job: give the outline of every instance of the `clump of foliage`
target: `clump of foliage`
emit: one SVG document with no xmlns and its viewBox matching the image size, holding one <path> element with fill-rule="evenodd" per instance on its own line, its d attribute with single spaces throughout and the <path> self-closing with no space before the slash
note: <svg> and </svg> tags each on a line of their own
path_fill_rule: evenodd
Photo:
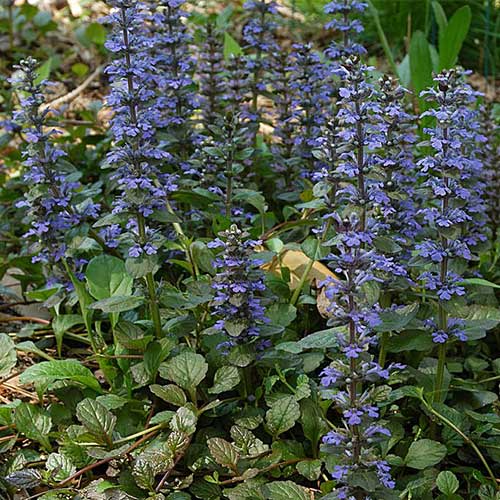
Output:
<svg viewBox="0 0 500 500">
<path fill-rule="evenodd" d="M 192 13 L 185 0 L 109 0 L 108 14 L 92 32 L 107 34 L 99 45 L 107 58 L 102 104 L 109 113 L 103 125 L 92 112 L 70 119 L 50 105 L 51 84 L 34 57 L 20 57 L 12 78 L 14 114 L 2 124 L 14 150 L 8 163 L 21 169 L 22 178 L 2 178 L 2 196 L 18 219 L 7 226 L 0 276 L 16 268 L 22 297 L 2 286 L 0 293 L 10 311 L 19 303 L 40 302 L 51 320 L 0 314 L 0 325 L 27 319 L 29 325 L 0 333 L 0 380 L 7 385 L 19 375 L 18 393 L 0 404 L 0 490 L 5 497 L 45 498 L 259 499 L 282 500 L 499 499 L 499 411 L 496 387 L 500 376 L 496 263 L 500 254 L 497 231 L 498 207 L 495 120 L 482 94 L 471 87 L 466 70 L 454 66 L 459 47 L 443 58 L 431 81 L 413 81 L 413 94 L 397 78 L 368 66 L 368 50 L 361 44 L 362 18 L 371 1 L 339 0 L 325 4 L 326 31 L 334 36 L 324 47 L 281 39 L 287 22 L 275 0 L 250 0 L 241 6 L 241 30 L 228 31 L 231 11 Z"/>
</svg>

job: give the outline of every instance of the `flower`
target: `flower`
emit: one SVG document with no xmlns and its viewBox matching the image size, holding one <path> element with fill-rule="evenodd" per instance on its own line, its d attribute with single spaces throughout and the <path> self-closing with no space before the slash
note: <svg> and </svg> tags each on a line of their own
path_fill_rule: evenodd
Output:
<svg viewBox="0 0 500 500">
<path fill-rule="evenodd" d="M 478 149 L 486 140 L 479 127 L 479 112 L 473 107 L 479 94 L 464 82 L 464 72 L 453 69 L 441 72 L 434 77 L 435 86 L 422 92 L 421 96 L 431 103 L 430 109 L 421 114 L 433 119 L 434 125 L 425 129 L 432 152 L 418 162 L 422 184 L 426 191 L 426 205 L 417 212 L 421 216 L 422 234 L 421 241 L 415 247 L 420 258 L 430 266 L 419 277 L 426 289 L 436 292 L 438 300 L 437 322 L 428 323 L 434 343 L 444 344 L 451 338 L 466 340 L 462 324 L 448 315 L 445 304 L 455 298 L 465 296 L 462 276 L 455 271 L 460 268 L 453 265 L 458 259 L 467 261 L 475 258 L 473 254 L 478 244 L 485 239 L 486 207 L 482 199 L 485 188 L 483 168 Z"/>
<path fill-rule="evenodd" d="M 113 213 L 125 213 L 133 218 L 129 219 L 128 227 L 133 243 L 128 252 L 129 257 L 137 257 L 144 253 L 150 255 L 157 252 L 158 246 L 155 242 L 156 232 L 148 223 L 148 219 L 156 210 L 165 210 L 167 196 L 177 188 L 175 176 L 160 170 L 159 163 L 172 157 L 159 147 L 156 134 L 158 125 L 162 118 L 158 115 L 159 103 L 156 98 L 157 76 L 155 72 L 155 41 L 147 31 L 145 22 L 151 15 L 145 3 L 123 0 L 114 0 L 110 3 L 114 8 L 108 17 L 102 20 L 112 25 L 112 31 L 104 46 L 114 55 L 114 60 L 108 65 L 105 71 L 109 76 L 111 83 L 111 92 L 108 98 L 108 103 L 115 112 L 111 122 L 111 131 L 114 141 L 113 146 L 107 157 L 107 163 L 117 171 L 112 177 L 117 181 L 121 193 L 114 203 Z M 111 241 L 115 244 L 119 235 L 119 228 L 115 225 L 108 234 L 102 233 L 104 237 L 112 236 Z"/>
<path fill-rule="evenodd" d="M 69 230 L 89 217 L 96 216 L 100 206 L 88 200 L 77 210 L 75 201 L 80 184 L 75 172 L 63 167 L 59 160 L 67 155 L 52 139 L 58 132 L 48 124 L 50 109 L 45 106 L 44 89 L 51 83 L 47 82 L 38 82 L 37 61 L 29 57 L 21 61 L 17 68 L 19 73 L 12 83 L 21 91 L 20 109 L 14 113 L 14 121 L 23 132 L 28 145 L 23 153 L 25 172 L 24 179 L 30 187 L 24 199 L 17 203 L 18 207 L 27 208 L 30 220 L 30 228 L 24 236 L 34 242 L 32 261 L 53 265 L 59 262 L 65 257 L 67 248 L 66 237 Z"/>
<path fill-rule="evenodd" d="M 289 58 L 290 88 L 292 92 L 291 107 L 291 115 L 289 119 L 296 123 L 296 130 L 293 143 L 293 154 L 305 167 L 301 174 L 309 177 L 322 168 L 322 163 L 317 161 L 314 156 L 313 151 L 321 146 L 321 131 L 331 117 L 331 103 L 332 91 L 326 67 L 320 58 L 319 54 L 314 51 L 311 44 L 294 44 Z"/>
<path fill-rule="evenodd" d="M 247 23 L 243 26 L 242 34 L 246 55 L 244 60 L 246 70 L 251 77 L 247 80 L 251 99 L 248 110 L 248 118 L 252 125 L 253 138 L 257 134 L 259 126 L 263 118 L 261 114 L 261 108 L 258 104 L 259 96 L 268 88 L 270 67 L 272 60 L 271 55 L 279 50 L 275 38 L 275 33 L 277 25 L 272 18 L 278 14 L 276 0 L 247 0 L 243 6 L 248 17 Z"/>
<path fill-rule="evenodd" d="M 240 230 L 236 225 L 232 225 L 228 230 L 220 233 L 220 237 L 208 244 L 208 248 L 215 248 L 223 250 L 213 262 L 217 273 L 213 280 L 212 287 L 215 291 L 214 306 L 214 315 L 219 318 L 215 324 L 215 328 L 225 333 L 227 340 L 219 347 L 226 349 L 241 343 L 248 343 L 259 336 L 261 326 L 268 321 L 265 315 L 265 310 L 261 297 L 266 288 L 264 284 L 262 272 L 258 268 L 258 263 L 251 258 L 258 241 L 248 239 L 249 234 Z"/>
<path fill-rule="evenodd" d="M 327 31 L 331 29 L 340 32 L 342 38 L 342 42 L 333 41 L 324 53 L 333 61 L 341 61 L 343 58 L 354 55 L 361 55 L 366 53 L 365 47 L 353 41 L 354 36 L 360 33 L 364 30 L 363 26 L 359 20 L 352 17 L 353 14 L 358 14 L 363 13 L 368 6 L 366 2 L 355 0 L 335 0 L 326 4 L 324 8 L 324 13 L 336 16 L 324 26 Z"/>
<path fill-rule="evenodd" d="M 224 109 L 224 91 L 225 87 L 224 76 L 225 62 L 224 64 L 223 41 L 222 33 L 215 26 L 212 22 L 208 22 L 205 27 L 204 38 L 201 51 L 198 60 L 198 68 L 200 92 L 200 98 L 199 102 L 203 116 L 204 127 L 207 129 L 219 119 Z"/>
<path fill-rule="evenodd" d="M 403 278 L 407 275 L 405 267 L 390 255 L 386 255 L 373 247 L 377 237 L 390 229 L 379 221 L 380 210 L 391 213 L 394 209 L 381 178 L 381 165 L 388 169 L 406 156 L 399 149 L 391 148 L 383 155 L 382 146 L 393 133 L 399 133 L 399 119 L 405 119 L 403 112 L 395 113 L 396 102 L 392 99 L 390 109 L 382 104 L 383 98 L 377 88 L 367 81 L 368 67 L 362 64 L 357 56 L 351 56 L 340 63 L 337 72 L 341 78 L 337 115 L 326 130 L 321 144 L 322 160 L 326 162 L 315 190 L 322 193 L 326 210 L 320 234 L 333 236 L 325 244 L 333 249 L 328 257 L 331 267 L 339 278 L 324 282 L 326 296 L 330 303 L 328 310 L 328 325 L 336 327 L 341 356 L 337 355 L 335 361 L 321 372 L 321 382 L 325 396 L 333 400 L 335 406 L 342 414 L 344 420 L 323 438 L 325 451 L 333 453 L 338 461 L 331 476 L 339 483 L 334 492 L 338 498 L 357 498 L 363 489 L 350 486 L 350 476 L 365 471 L 374 471 L 379 479 L 381 488 L 395 488 L 387 464 L 378 459 L 373 443 L 390 432 L 379 422 L 380 414 L 376 398 L 376 382 L 387 379 L 391 371 L 404 368 L 396 363 L 383 368 L 371 358 L 370 348 L 377 343 L 376 327 L 380 324 L 381 305 L 371 299 L 368 290 L 389 282 L 394 276 Z M 386 175 L 391 177 L 394 173 L 391 169 Z M 327 189 L 323 184 L 331 183 Z"/>
<path fill-rule="evenodd" d="M 272 78 L 273 93 L 275 97 L 274 116 L 274 136 L 279 140 L 270 146 L 274 156 L 274 166 L 278 172 L 283 173 L 285 183 L 290 186 L 296 173 L 298 160 L 294 153 L 295 136 L 298 132 L 298 126 L 294 103 L 295 93 L 292 88 L 295 75 L 290 71 L 292 62 L 290 53 L 285 50 L 280 50 L 274 56 Z"/>
<path fill-rule="evenodd" d="M 164 128 L 168 128 L 170 134 L 175 134 L 177 141 L 177 145 L 183 148 L 190 148 L 198 139 L 194 131 L 191 117 L 198 104 L 193 88 L 194 84 L 192 74 L 194 70 L 194 61 L 188 50 L 188 45 L 191 40 L 184 21 L 188 15 L 182 8 L 186 0 L 159 0 L 153 15 L 154 32 L 151 38 L 154 60 L 150 60 L 151 68 L 154 72 L 158 95 L 157 106 L 160 111 L 159 125 Z"/>
</svg>

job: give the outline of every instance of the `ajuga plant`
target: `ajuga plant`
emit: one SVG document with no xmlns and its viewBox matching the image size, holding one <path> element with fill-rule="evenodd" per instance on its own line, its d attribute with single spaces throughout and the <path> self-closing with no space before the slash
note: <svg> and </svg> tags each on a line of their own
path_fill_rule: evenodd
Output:
<svg viewBox="0 0 500 500">
<path fill-rule="evenodd" d="M 168 137 L 169 151 L 183 162 L 187 160 L 194 146 L 200 139 L 194 128 L 192 117 L 194 110 L 197 106 L 197 100 L 194 88 L 193 74 L 195 65 L 188 49 L 191 37 L 186 28 L 185 21 L 187 14 L 182 8 L 186 0 L 163 0 L 158 3 L 153 19 L 154 27 L 153 39 L 158 91 L 158 107 L 162 116 L 161 125 Z"/>
<path fill-rule="evenodd" d="M 213 143 L 202 148 L 206 157 L 215 167 L 211 178 L 212 182 L 208 189 L 221 197 L 223 201 L 221 211 L 227 219 L 235 222 L 245 218 L 245 212 L 234 201 L 233 193 L 236 187 L 241 187 L 240 176 L 244 169 L 244 161 L 252 156 L 253 148 L 248 147 L 248 129 L 239 112 L 235 114 L 228 113 L 218 119 L 210 128 L 214 136 Z"/>
<path fill-rule="evenodd" d="M 333 176 L 341 181 L 336 194 L 335 211 L 325 214 L 325 227 L 333 225 L 334 237 L 324 244 L 334 248 L 330 257 L 331 267 L 339 278 L 326 284 L 326 295 L 331 303 L 328 309 L 329 324 L 337 328 L 342 357 L 338 357 L 320 374 L 324 397 L 332 400 L 334 407 L 339 409 L 343 420 L 323 438 L 324 451 L 336 457 L 332 475 L 338 485 L 335 490 L 337 499 L 357 499 L 368 498 L 363 485 L 355 479 L 358 475 L 368 473 L 378 478 L 380 486 L 374 498 L 383 498 L 385 488 L 392 489 L 395 484 L 390 475 L 390 466 L 377 454 L 376 439 L 391 433 L 377 421 L 380 417 L 375 381 L 387 379 L 391 370 L 402 366 L 397 364 L 384 368 L 374 361 L 369 349 L 377 342 L 376 326 L 380 323 L 380 305 L 371 298 L 370 291 L 377 282 L 384 282 L 380 275 L 396 273 L 405 276 L 404 270 L 373 247 L 378 229 L 374 215 L 375 205 L 380 199 L 380 187 L 375 170 L 377 163 L 376 152 L 381 146 L 383 120 L 373 85 L 367 82 L 369 68 L 361 64 L 356 55 L 344 60 L 338 69 L 341 79 L 338 119 L 338 130 L 335 136 L 339 153 Z"/>
<path fill-rule="evenodd" d="M 217 248 L 223 250 L 213 263 L 217 272 L 212 285 L 216 292 L 214 300 L 215 307 L 214 314 L 218 318 L 214 327 L 225 334 L 226 339 L 217 347 L 225 352 L 229 352 L 231 348 L 237 345 L 244 345 L 247 349 L 251 344 L 256 350 L 261 350 L 268 344 L 265 340 L 259 339 L 260 327 L 267 322 L 264 305 L 261 297 L 266 288 L 263 279 L 263 273 L 257 267 L 263 262 L 257 259 L 252 259 L 255 249 L 261 242 L 250 239 L 250 234 L 241 230 L 234 224 L 229 229 L 220 233 L 220 237 L 209 243 L 209 248 Z"/>
<path fill-rule="evenodd" d="M 225 89 L 224 74 L 223 36 L 221 31 L 216 26 L 210 19 L 204 27 L 202 50 L 199 57 L 197 72 L 199 76 L 200 104 L 203 119 L 203 123 L 205 130 L 216 122 L 221 117 L 224 106 L 223 98 Z"/>
<path fill-rule="evenodd" d="M 294 154 L 294 146 L 295 136 L 297 132 L 297 122 L 294 111 L 294 93 L 292 89 L 293 74 L 290 65 L 290 56 L 288 50 L 281 50 L 273 56 L 273 63 L 272 82 L 274 105 L 274 126 L 273 135 L 276 139 L 276 143 L 270 146 L 276 159 L 275 167 L 277 171 L 285 173 L 285 181 L 289 187 L 295 172 L 297 168 L 299 161 Z"/>
<path fill-rule="evenodd" d="M 354 16 L 363 12 L 368 6 L 367 2 L 356 0 L 335 0 L 326 4 L 324 8 L 325 13 L 334 15 L 334 18 L 325 25 L 325 29 L 337 31 L 341 33 L 341 40 L 332 42 L 325 52 L 328 58 L 335 62 L 340 60 L 344 57 L 354 55 L 361 55 L 366 53 L 366 49 L 360 44 L 356 42 L 356 36 L 364 30 L 362 23 L 357 19 Z"/>
<path fill-rule="evenodd" d="M 66 257 L 68 234 L 79 225 L 84 226 L 86 219 L 97 217 L 100 206 L 78 193 L 80 186 L 79 180 L 80 174 L 72 168 L 69 163 L 62 163 L 66 153 L 55 143 L 54 138 L 59 132 L 49 123 L 50 108 L 46 105 L 44 92 L 50 84 L 46 82 L 38 82 L 37 61 L 30 57 L 21 61 L 18 67 L 19 73 L 14 83 L 20 92 L 20 110 L 15 112 L 14 120 L 22 132 L 27 143 L 27 148 L 23 153 L 26 172 L 23 180 L 31 187 L 22 201 L 18 202 L 17 206 L 27 208 L 31 228 L 24 236 L 34 243 L 29 252 L 33 254 L 32 261 L 44 263 L 51 274 L 50 281 L 61 279 L 62 260 Z M 93 235 L 101 242 L 99 236 Z"/>
<path fill-rule="evenodd" d="M 112 32 L 105 46 L 114 56 L 114 60 L 106 69 L 112 84 L 112 90 L 107 102 L 115 112 L 111 124 L 114 144 L 107 158 L 108 164 L 117 170 L 113 177 L 119 186 L 120 194 L 115 201 L 113 213 L 123 214 L 126 221 L 126 232 L 120 236 L 126 242 L 128 257 L 133 258 L 156 255 L 165 238 L 156 230 L 153 216 L 156 210 L 166 210 L 167 196 L 176 189 L 175 177 L 160 170 L 160 162 L 171 158 L 170 154 L 159 148 L 157 138 L 157 128 L 160 120 L 158 103 L 154 89 L 157 83 L 154 73 L 154 56 L 145 23 L 148 11 L 143 3 L 118 0 L 112 4 L 114 9 L 105 21 L 112 25 Z M 150 270 L 146 275 L 152 317 L 157 335 L 161 336 L 161 324 L 153 275 Z M 102 233 L 103 237 L 112 236 L 112 244 L 116 245 L 118 227 L 114 225 Z"/>
<path fill-rule="evenodd" d="M 295 44 L 290 58 L 290 86 L 293 92 L 292 103 L 293 117 L 297 122 L 297 132 L 294 139 L 294 155 L 302 160 L 302 170 L 300 174 L 308 177 L 321 167 L 314 158 L 313 151 L 318 145 L 318 140 L 321 135 L 321 130 L 331 116 L 331 101 L 332 95 L 327 68 L 322 62 L 319 55 L 313 48 L 311 44 Z"/>
<path fill-rule="evenodd" d="M 251 98 L 249 93 L 250 77 L 245 65 L 245 59 L 240 55 L 231 54 L 226 64 L 226 90 L 223 97 L 225 105 L 225 111 L 228 112 L 238 109 L 244 113 Z"/>
<path fill-rule="evenodd" d="M 277 25 L 274 19 L 278 12 L 276 2 L 272 0 L 249 0 L 244 3 L 244 7 L 248 16 L 248 22 L 244 25 L 242 34 L 246 56 L 246 67 L 250 77 L 250 88 L 251 100 L 248 111 L 248 118 L 252 125 L 251 129 L 255 139 L 260 124 L 263 119 L 261 108 L 258 101 L 259 97 L 267 89 L 269 81 L 269 72 L 271 60 L 270 55 L 279 50 L 275 38 L 275 32 Z"/>
<path fill-rule="evenodd" d="M 464 330 L 464 321 L 452 314 L 450 304 L 465 296 L 464 277 L 462 273 L 463 263 L 472 260 L 474 248 L 484 237 L 473 230 L 474 220 L 483 218 L 484 205 L 480 198 L 483 187 L 480 182 L 482 165 L 475 155 L 478 142 L 482 142 L 483 138 L 474 122 L 476 113 L 469 108 L 477 99 L 477 94 L 463 80 L 463 76 L 458 70 L 445 70 L 434 78 L 436 86 L 422 92 L 422 96 L 434 106 L 421 116 L 432 117 L 435 125 L 424 130 L 429 137 L 428 145 L 430 153 L 418 162 L 421 177 L 428 194 L 428 206 L 419 210 L 424 230 L 423 240 L 415 246 L 419 257 L 428 262 L 428 267 L 419 277 L 425 289 L 434 295 L 435 317 L 427 321 L 434 342 L 440 345 L 435 379 L 434 400 L 441 401 L 443 397 L 443 385 L 448 345 L 454 340 L 467 341 L 467 336 Z M 480 227 L 484 224 L 479 219 Z"/>
<path fill-rule="evenodd" d="M 375 246 L 389 257 L 383 288 L 380 297 L 380 306 L 394 310 L 405 306 L 397 304 L 397 296 L 410 286 L 411 281 L 407 279 L 406 272 L 414 245 L 414 239 L 421 229 L 416 216 L 417 204 L 416 174 L 413 147 L 416 141 L 415 118 L 405 110 L 405 96 L 409 93 L 394 78 L 385 75 L 378 80 L 378 90 L 376 98 L 379 104 L 379 126 L 381 147 L 375 156 L 374 167 L 379 187 L 373 186 L 370 200 L 373 204 L 377 235 Z M 390 336 L 390 332 L 383 332 L 380 342 L 379 363 L 385 365 L 387 343 Z"/>
<path fill-rule="evenodd" d="M 416 209 L 415 166 L 413 147 L 416 141 L 415 118 L 405 108 L 404 98 L 409 93 L 392 77 L 385 75 L 379 80 L 379 88 L 378 99 L 380 103 L 381 128 L 383 148 L 379 151 L 377 162 L 382 173 L 382 177 L 379 191 L 375 201 L 379 207 L 379 219 L 380 235 L 385 230 L 394 237 L 395 242 L 408 247 L 411 239 L 415 237 L 420 228 L 415 216 Z"/>
</svg>

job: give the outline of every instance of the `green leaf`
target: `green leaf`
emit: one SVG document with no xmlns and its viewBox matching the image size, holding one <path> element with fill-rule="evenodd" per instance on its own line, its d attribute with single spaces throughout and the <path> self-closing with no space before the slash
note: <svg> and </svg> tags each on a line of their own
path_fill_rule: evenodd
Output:
<svg viewBox="0 0 500 500">
<path fill-rule="evenodd" d="M 415 303 L 397 309 L 393 311 L 385 311 L 380 314 L 381 324 L 376 327 L 376 331 L 381 332 L 390 332 L 392 331 L 399 332 L 405 328 L 416 316 L 419 308 L 419 304 Z"/>
<path fill-rule="evenodd" d="M 213 262 L 214 257 L 211 251 L 206 245 L 206 244 L 200 241 L 194 241 L 190 246 L 191 253 L 195 262 L 202 271 L 209 273 L 214 273 Z"/>
<path fill-rule="evenodd" d="M 432 0 L 432 7 L 434 12 L 434 16 L 439 29 L 440 38 L 445 30 L 448 24 L 447 18 L 444 10 L 438 0 Z"/>
<path fill-rule="evenodd" d="M 35 78 L 35 83 L 38 84 L 45 80 L 49 78 L 51 71 L 53 62 L 53 58 L 48 58 L 46 62 L 40 66 L 38 67 L 37 72 L 38 75 L 36 79 Z"/>
<path fill-rule="evenodd" d="M 91 260 L 88 265 L 85 274 L 91 295 L 98 300 L 102 300 L 115 296 L 128 296 L 132 294 L 133 278 L 127 272 L 123 261 L 115 257 L 107 255 L 99 255 Z"/>
<path fill-rule="evenodd" d="M 44 448 L 50 450 L 51 446 L 50 441 L 48 436 L 52 426 L 52 421 L 50 416 L 46 410 L 34 405 L 26 403 L 21 403 L 15 408 L 14 421 L 15 425 L 18 431 L 29 439 L 39 442 Z"/>
<path fill-rule="evenodd" d="M 45 301 L 60 290 L 60 286 L 56 286 L 49 288 L 43 288 L 26 292 L 26 297 L 32 300 L 44 302 Z"/>
<path fill-rule="evenodd" d="M 266 315 L 270 319 L 271 324 L 286 327 L 292 323 L 295 319 L 297 315 L 297 309 L 292 304 L 286 303 L 275 303 L 268 308 Z"/>
<path fill-rule="evenodd" d="M 500 285 L 496 284 L 484 279 L 480 278 L 469 278 L 462 280 L 461 284 L 470 285 L 477 285 L 500 289 Z"/>
<path fill-rule="evenodd" d="M 139 487 L 152 491 L 154 490 L 155 480 L 156 476 L 170 469 L 173 465 L 172 455 L 166 446 L 157 446 L 159 447 L 147 449 L 138 455 L 134 462 L 132 469 L 132 474 Z"/>
<path fill-rule="evenodd" d="M 150 386 L 151 392 L 160 398 L 169 403 L 175 406 L 184 406 L 187 402 L 186 396 L 183 390 L 179 387 L 175 385 L 171 384 L 164 386 L 154 384 Z"/>
<path fill-rule="evenodd" d="M 166 442 L 166 445 L 171 452 L 173 456 L 183 452 L 189 444 L 189 435 L 182 431 L 173 430 L 169 435 Z M 194 434 L 194 426 L 190 428 Z"/>
<path fill-rule="evenodd" d="M 64 380 L 70 380 L 79 383 L 100 393 L 102 390 L 97 380 L 89 369 L 76 360 L 69 359 L 67 360 L 58 360 L 41 362 L 26 369 L 20 376 L 20 380 L 22 384 L 37 383 L 44 385 L 49 385 L 57 381 Z"/>
<path fill-rule="evenodd" d="M 227 32 L 224 32 L 224 59 L 229 60 L 233 56 L 238 56 L 243 54 L 243 50 L 236 40 Z"/>
<path fill-rule="evenodd" d="M 275 401 L 267 412 L 266 415 L 266 421 L 268 430 L 273 436 L 277 436 L 293 427 L 300 416 L 300 407 L 294 396 L 284 396 Z"/>
<path fill-rule="evenodd" d="M 491 328 L 497 324 L 500 320 L 500 309 L 496 306 L 492 306 L 476 304 L 475 305 L 459 307 L 456 312 L 457 316 L 465 320 L 469 323 L 476 322 L 485 322 L 489 324 L 488 328 Z"/>
<path fill-rule="evenodd" d="M 39 27 L 43 27 L 48 25 L 51 22 L 52 18 L 51 13 L 47 11 L 41 10 L 33 17 L 33 19 L 32 20 L 35 26 Z"/>
<path fill-rule="evenodd" d="M 263 195 L 259 192 L 253 190 L 245 189 L 238 189 L 234 191 L 233 201 L 240 201 L 249 204 L 256 208 L 261 214 L 265 213 L 267 209 L 266 201 Z"/>
<path fill-rule="evenodd" d="M 190 487 L 189 490 L 194 496 L 195 498 L 205 500 L 218 500 L 222 498 L 221 494 L 221 490 L 219 486 L 215 484 L 204 479 L 196 479 Z"/>
<path fill-rule="evenodd" d="M 160 366 L 159 371 L 161 376 L 166 379 L 171 380 L 184 389 L 193 389 L 197 387 L 206 376 L 208 369 L 208 365 L 202 355 L 186 351 Z"/>
<path fill-rule="evenodd" d="M 433 84 L 432 75 L 433 68 L 429 44 L 423 32 L 417 31 L 412 35 L 409 52 L 410 60 L 410 70 L 413 87 L 417 96 L 419 95 L 421 91 Z M 427 109 L 428 106 L 423 106 Z"/>
<path fill-rule="evenodd" d="M 106 31 L 104 27 L 99 23 L 94 22 L 88 25 L 85 31 L 86 38 L 97 45 L 103 45 L 106 40 Z"/>
<path fill-rule="evenodd" d="M 138 257 L 131 258 L 127 258 L 125 262 L 125 268 L 129 275 L 137 279 L 141 278 L 145 276 L 149 273 L 155 274 L 159 268 L 158 259 L 157 255 L 149 255 L 143 254 Z"/>
<path fill-rule="evenodd" d="M 157 413 L 151 418 L 150 423 L 151 425 L 162 424 L 166 424 L 170 422 L 175 414 L 175 411 L 166 410 Z"/>
<path fill-rule="evenodd" d="M 16 470 L 7 475 L 4 479 L 10 485 L 18 489 L 30 489 L 39 486 L 42 480 L 42 475 L 37 469 L 27 468 L 23 470 Z"/>
<path fill-rule="evenodd" d="M 36 344 L 32 341 L 22 341 L 24 342 L 19 342 L 15 344 L 16 351 L 27 353 L 32 353 L 37 355 L 43 359 L 50 361 L 54 361 L 54 359 L 43 350 L 36 346 Z"/>
<path fill-rule="evenodd" d="M 93 300 L 91 296 L 88 292 L 84 284 L 75 276 L 70 268 L 67 263 L 63 259 L 63 264 L 70 279 L 74 287 L 79 302 L 81 314 L 84 320 L 85 325 L 87 332 L 90 337 L 93 333 L 92 328 L 92 321 L 93 311 L 89 310 L 89 305 L 92 304 Z"/>
<path fill-rule="evenodd" d="M 85 64 L 81 63 L 76 63 L 72 65 L 71 69 L 74 74 L 80 77 L 81 77 L 85 76 L 88 72 L 89 71 L 89 67 Z"/>
<path fill-rule="evenodd" d="M 65 333 L 74 326 L 83 323 L 83 318 L 81 315 L 71 314 L 63 314 L 55 317 L 52 321 L 52 327 L 56 340 L 59 357 L 61 353 L 63 338 Z"/>
<path fill-rule="evenodd" d="M 0 333 L 0 377 L 4 377 L 9 375 L 12 369 L 16 365 L 17 359 L 15 345 L 11 338 L 5 333 Z"/>
<path fill-rule="evenodd" d="M 343 328 L 331 328 L 317 332 L 316 332 L 305 337 L 298 341 L 297 343 L 302 350 L 309 349 L 326 349 L 338 346 L 337 333 Z"/>
<path fill-rule="evenodd" d="M 356 473 L 349 476 L 348 479 L 348 483 L 351 487 L 358 488 L 368 492 L 374 492 L 380 484 L 380 480 L 379 479 L 374 471 L 365 470 L 361 470 Z"/>
<path fill-rule="evenodd" d="M 383 236 L 379 236 L 374 239 L 374 246 L 385 253 L 395 254 L 401 251 L 402 247 L 395 242 L 391 237 Z"/>
<path fill-rule="evenodd" d="M 144 330 L 140 326 L 128 321 L 119 321 L 114 330 L 114 334 L 117 341 L 123 346 L 128 349 L 135 349 L 143 351 L 155 336 L 145 334 Z"/>
<path fill-rule="evenodd" d="M 117 295 L 115 296 L 96 301 L 89 305 L 88 308 L 92 310 L 98 309 L 106 313 L 115 313 L 127 311 L 134 309 L 142 305 L 144 301 L 144 297 L 130 296 L 125 296 Z"/>
<path fill-rule="evenodd" d="M 95 400 L 93 399 L 87 398 L 78 403 L 76 410 L 76 415 L 78 419 L 88 432 L 101 444 L 111 445 L 112 441 L 112 435 L 116 422 L 116 417 L 104 406 Z"/>
<path fill-rule="evenodd" d="M 174 431 L 189 435 L 193 434 L 196 430 L 197 417 L 188 407 L 182 407 L 178 409 L 170 422 L 170 429 Z"/>
<path fill-rule="evenodd" d="M 160 364 L 166 359 L 173 348 L 176 344 L 176 340 L 171 337 L 165 337 L 159 340 L 149 343 L 144 353 L 144 365 L 146 372 L 150 377 L 151 381 L 155 380 Z"/>
<path fill-rule="evenodd" d="M 406 54 L 402 61 L 398 66 L 398 75 L 400 79 L 402 85 L 406 88 L 410 87 L 411 83 L 410 63 L 410 59 L 408 54 Z"/>
<path fill-rule="evenodd" d="M 236 448 L 232 444 L 225 440 L 221 438 L 212 438 L 208 439 L 207 443 L 210 453 L 216 462 L 221 465 L 229 468 L 235 470 L 239 460 L 240 456 Z"/>
<path fill-rule="evenodd" d="M 463 43 L 469 30 L 472 14 L 469 6 L 465 5 L 457 10 L 451 18 L 445 29 L 439 37 L 440 70 L 452 68 L 456 62 Z"/>
<path fill-rule="evenodd" d="M 328 426 L 323 417 L 321 410 L 318 405 L 314 403 L 311 399 L 305 399 L 300 402 L 301 413 L 301 417 L 300 419 L 305 437 L 310 441 L 314 449 L 316 449 L 320 439 L 328 430 Z"/>
<path fill-rule="evenodd" d="M 309 490 L 291 481 L 278 481 L 270 483 L 263 486 L 263 490 L 266 500 L 311 500 L 311 495 Z"/>
<path fill-rule="evenodd" d="M 453 472 L 449 471 L 441 471 L 438 476 L 436 480 L 436 484 L 441 493 L 446 494 L 444 495 L 450 496 L 454 494 L 458 490 L 459 486 L 459 482 L 457 478 Z"/>
<path fill-rule="evenodd" d="M 252 456 L 259 455 L 268 450 L 268 445 L 265 444 L 259 439 L 249 430 L 243 427 L 235 425 L 230 428 L 230 434 L 234 442 L 234 444 L 244 456 Z"/>
<path fill-rule="evenodd" d="M 434 343 L 428 333 L 422 330 L 411 330 L 403 332 L 399 335 L 395 335 L 390 338 L 387 344 L 388 351 L 393 353 L 409 351 L 425 351 L 433 349 Z"/>
<path fill-rule="evenodd" d="M 275 349 L 279 351 L 282 351 L 294 354 L 298 354 L 302 352 L 303 351 L 298 342 L 294 341 L 288 341 L 275 345 Z"/>
<path fill-rule="evenodd" d="M 294 394 L 297 401 L 307 398 L 311 395 L 311 386 L 310 381 L 308 375 L 302 374 L 297 377 L 297 381 L 296 385 L 295 394 Z"/>
<path fill-rule="evenodd" d="M 216 372 L 214 378 L 214 386 L 207 390 L 211 394 L 219 394 L 223 392 L 228 391 L 237 386 L 240 381 L 240 377 L 239 372 L 237 367 L 231 366 L 221 366 Z"/>
<path fill-rule="evenodd" d="M 322 461 L 320 460 L 308 460 L 297 463 L 296 468 L 299 473 L 303 476 L 310 481 L 314 481 L 318 479 L 321 473 Z"/>
<path fill-rule="evenodd" d="M 46 468 L 51 474 L 51 478 L 56 481 L 63 481 L 72 475 L 76 470 L 70 459 L 65 456 L 59 453 L 52 453 L 47 457 L 46 464 Z"/>
<path fill-rule="evenodd" d="M 224 490 L 224 495 L 230 500 L 265 500 L 261 490 L 261 486 L 265 483 L 265 479 L 261 478 L 256 478 L 254 479 L 250 479 L 245 481 L 233 488 Z"/>
<path fill-rule="evenodd" d="M 411 444 L 405 459 L 405 465 L 412 468 L 420 470 L 436 465 L 446 456 L 447 450 L 446 446 L 438 442 L 428 439 L 420 439 L 422 440 L 415 441 Z"/>
</svg>

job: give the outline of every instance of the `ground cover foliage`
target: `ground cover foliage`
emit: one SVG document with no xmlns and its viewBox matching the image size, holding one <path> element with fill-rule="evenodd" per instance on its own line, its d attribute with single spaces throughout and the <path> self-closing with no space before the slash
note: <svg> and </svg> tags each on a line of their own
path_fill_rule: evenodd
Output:
<svg viewBox="0 0 500 500">
<path fill-rule="evenodd" d="M 381 18 L 393 5 L 353 0 L 288 3 L 260 0 L 220 8 L 177 0 L 112 0 L 81 25 L 57 24 L 57 16 L 27 4 L 8 3 L 0 25 L 11 54 L 3 83 L 0 272 L 3 279 L 0 291 L 0 496 L 12 498 L 303 500 L 310 499 L 499 499 L 500 460 L 498 260 L 500 256 L 496 105 L 477 89 L 477 76 L 459 66 L 461 50 L 470 58 L 469 27 L 477 35 L 479 6 L 425 2 L 425 23 L 391 48 L 396 26 L 386 32 Z M 496 50 L 485 44 L 479 57 L 485 76 L 491 78 Z M 484 41 L 490 39 L 495 6 L 485 1 L 482 12 Z M 71 53 L 71 36 L 82 46 L 81 56 Z M 60 38 L 53 48 L 42 49 L 44 40 Z M 77 96 L 84 104 L 71 107 Z"/>
</svg>

